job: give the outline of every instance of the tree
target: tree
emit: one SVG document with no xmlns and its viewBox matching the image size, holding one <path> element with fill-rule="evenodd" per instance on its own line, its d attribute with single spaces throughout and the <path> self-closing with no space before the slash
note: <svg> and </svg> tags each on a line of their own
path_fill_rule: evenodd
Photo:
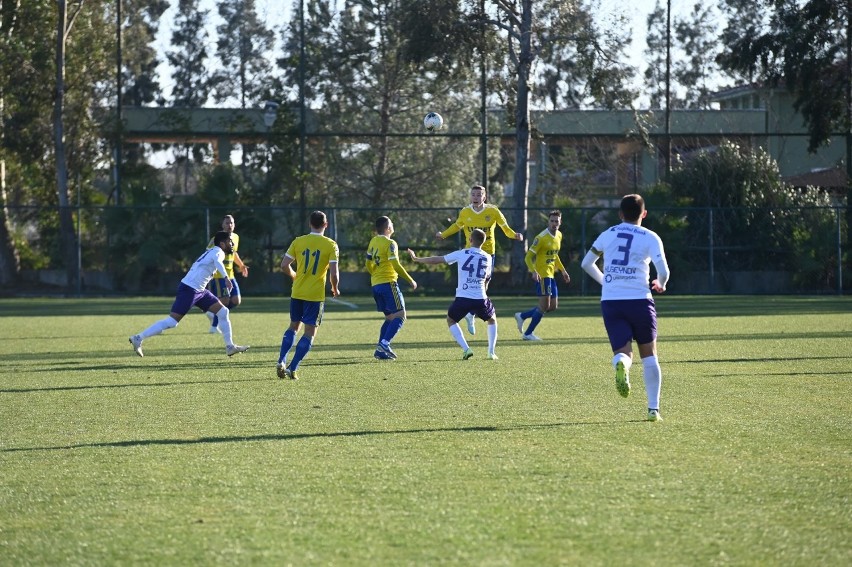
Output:
<svg viewBox="0 0 852 567">
<path fill-rule="evenodd" d="M 792 94 L 794 109 L 801 114 L 809 132 L 809 151 L 816 152 L 818 148 L 829 143 L 833 134 L 843 132 L 846 138 L 847 208 L 846 218 L 847 226 L 852 224 L 852 4 L 846 0 L 809 0 L 802 2 L 791 0 L 764 0 L 760 3 L 768 17 L 739 39 L 728 33 L 725 38 L 729 41 L 719 59 L 720 65 L 724 68 L 755 79 L 773 87 L 784 87 Z M 852 254 L 847 262 L 852 263 Z"/>
<path fill-rule="evenodd" d="M 784 85 L 794 96 L 794 109 L 802 114 L 809 131 L 809 150 L 813 152 L 828 142 L 833 133 L 849 131 L 849 103 L 847 90 L 849 82 L 847 47 L 848 38 L 847 29 L 851 17 L 849 3 L 844 0 L 809 0 L 803 4 L 792 0 L 763 0 L 763 10 L 769 14 L 766 24 L 738 39 L 725 35 L 731 41 L 718 59 L 723 68 L 749 76 L 775 87 Z"/>
<path fill-rule="evenodd" d="M 710 82 L 718 72 L 716 57 L 718 50 L 717 24 L 712 6 L 697 2 L 688 16 L 675 16 L 671 23 L 671 30 L 667 29 L 669 16 L 658 0 L 646 20 L 648 28 L 645 51 L 647 65 L 644 72 L 646 92 L 649 96 L 651 108 L 665 108 L 666 96 L 666 46 L 669 33 L 671 58 L 670 75 L 670 108 L 709 108 Z"/>
<path fill-rule="evenodd" d="M 65 51 L 67 38 L 71 31 L 74 21 L 82 8 L 83 0 L 78 0 L 69 18 L 66 0 L 57 0 L 58 14 L 56 36 L 56 51 L 55 70 L 56 74 L 53 124 L 54 128 L 54 146 L 56 165 L 56 178 L 60 224 L 59 239 L 62 245 L 62 254 L 66 267 L 67 281 L 69 288 L 78 280 L 78 260 L 77 240 L 73 223 L 73 212 L 70 207 L 68 183 L 68 172 L 65 143 L 64 118 L 65 90 Z"/>
<path fill-rule="evenodd" d="M 706 245 L 708 234 L 712 235 L 712 245 L 725 256 L 725 270 L 784 270 L 796 273 L 796 278 L 807 289 L 815 278 L 833 277 L 839 258 L 815 259 L 817 250 L 833 250 L 832 246 L 820 241 L 826 235 L 832 235 L 835 222 L 829 196 L 815 189 L 797 189 L 784 183 L 774 160 L 761 149 L 752 149 L 725 141 L 712 151 L 705 151 L 687 162 L 671 175 L 670 190 L 679 203 L 690 207 L 686 223 L 680 225 L 685 234 L 679 237 L 700 246 Z M 705 215 L 706 209 L 713 209 L 713 215 Z"/>
<path fill-rule="evenodd" d="M 647 26 L 646 45 L 644 53 L 647 64 L 644 73 L 646 93 L 649 97 L 649 108 L 654 109 L 663 109 L 666 104 L 666 67 L 667 19 L 666 11 L 657 0 L 653 9 L 646 19 Z"/>
<path fill-rule="evenodd" d="M 264 24 L 257 15 L 254 0 L 218 0 L 218 12 L 224 23 L 218 26 L 217 54 L 222 64 L 223 69 L 215 75 L 216 87 L 215 101 L 220 102 L 234 98 L 242 109 L 265 98 L 271 87 L 271 64 L 267 58 L 274 43 L 274 34 Z"/>
<path fill-rule="evenodd" d="M 711 89 L 708 82 L 718 71 L 716 56 L 718 49 L 718 36 L 716 32 L 717 27 L 712 6 L 696 2 L 688 18 L 678 19 L 674 25 L 674 36 L 684 55 L 673 63 L 673 75 L 683 89 L 683 100 L 686 108 L 709 108 Z"/>
<path fill-rule="evenodd" d="M 410 137 L 412 131 L 422 133 L 422 119 L 428 109 L 439 109 L 444 116 L 462 128 L 475 120 L 473 113 L 464 103 L 470 95 L 471 75 L 449 59 L 430 58 L 413 64 L 408 34 L 402 32 L 412 21 L 413 11 L 427 4 L 418 1 L 360 0 L 349 2 L 344 13 L 334 12 L 334 2 L 316 0 L 307 3 L 306 34 L 311 39 L 302 62 L 297 29 L 291 30 L 282 62 L 288 84 L 298 84 L 300 63 L 305 67 L 307 103 L 322 106 L 324 136 L 311 146 L 310 175 L 311 195 L 316 201 L 350 206 L 379 207 L 434 206 L 444 204 L 451 194 L 467 195 L 477 148 L 471 139 L 434 136 L 427 139 Z"/>
<path fill-rule="evenodd" d="M 172 91 L 172 102 L 175 107 L 190 109 L 196 107 L 203 107 L 208 100 L 211 86 L 211 79 L 207 69 L 207 42 L 208 34 L 205 27 L 209 11 L 199 9 L 199 0 L 179 0 L 175 22 L 176 28 L 173 33 L 171 44 L 173 48 L 167 54 L 167 58 L 172 67 L 172 77 L 174 84 Z M 182 159 L 184 163 L 184 184 L 188 183 L 190 167 L 190 151 L 197 162 L 203 162 L 205 152 L 201 145 L 185 144 Z"/>
<path fill-rule="evenodd" d="M 199 0 L 179 0 L 175 23 L 176 28 L 172 34 L 171 47 L 167 54 L 167 58 L 172 68 L 172 77 L 174 84 L 171 95 L 173 105 L 179 107 L 203 107 L 209 98 L 210 80 L 208 69 L 207 38 L 206 23 L 210 11 L 199 9 Z"/>
</svg>

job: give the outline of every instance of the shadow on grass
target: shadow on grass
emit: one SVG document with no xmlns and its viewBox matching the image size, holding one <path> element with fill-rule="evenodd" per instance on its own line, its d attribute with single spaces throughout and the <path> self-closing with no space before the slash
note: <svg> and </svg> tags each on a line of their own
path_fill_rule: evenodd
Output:
<svg viewBox="0 0 852 567">
<path fill-rule="evenodd" d="M 256 435 L 221 437 L 201 437 L 193 439 L 152 439 L 73 444 L 61 446 L 27 447 L 0 449 L 4 453 L 62 450 L 88 448 L 119 448 L 163 445 L 168 446 L 192 445 L 265 441 L 289 441 L 319 438 L 337 438 L 388 435 L 424 434 L 449 432 L 468 433 L 514 431 L 566 427 L 609 425 L 613 422 L 564 422 L 558 423 L 534 424 L 511 426 L 480 426 L 425 428 L 394 430 L 376 430 L 354 431 Z M 626 423 L 646 423 L 646 420 L 631 420 Z"/>
</svg>

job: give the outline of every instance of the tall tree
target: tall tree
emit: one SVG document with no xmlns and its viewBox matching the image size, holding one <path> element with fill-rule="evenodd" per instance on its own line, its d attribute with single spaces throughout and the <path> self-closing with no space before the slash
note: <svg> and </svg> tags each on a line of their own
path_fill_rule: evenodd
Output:
<svg viewBox="0 0 852 567">
<path fill-rule="evenodd" d="M 436 136 L 427 140 L 407 137 L 406 133 L 421 132 L 422 116 L 429 110 L 437 110 L 460 127 L 473 122 L 473 111 L 465 106 L 465 97 L 471 96 L 469 71 L 456 75 L 450 72 L 458 66 L 450 60 L 428 58 L 413 64 L 409 42 L 422 39 L 401 32 L 411 23 L 412 11 L 425 6 L 416 0 L 354 0 L 347 3 L 342 13 L 335 12 L 335 1 L 313 0 L 307 3 L 305 35 L 311 39 L 304 52 L 307 103 L 323 106 L 323 129 L 331 136 L 323 137 L 322 144 L 311 144 L 314 159 L 310 160 L 312 197 L 322 201 L 348 205 L 393 207 L 441 205 L 452 194 L 465 195 L 474 170 L 476 143 L 470 139 Z M 296 26 L 289 34 L 285 57 L 281 62 L 289 84 L 298 84 L 301 52 Z M 350 132 L 361 132 L 362 136 L 342 136 Z"/>
<path fill-rule="evenodd" d="M 718 26 L 714 6 L 697 2 L 687 15 L 667 15 L 667 9 L 657 0 L 652 11 L 647 17 L 647 29 L 645 54 L 646 67 L 644 72 L 646 93 L 649 97 L 651 108 L 664 108 L 666 100 L 666 52 L 667 34 L 670 34 L 670 108 L 708 108 L 713 81 L 718 74 L 716 59 L 718 51 Z M 671 30 L 667 29 L 669 18 L 671 22 Z"/>
<path fill-rule="evenodd" d="M 207 49 L 208 32 L 206 27 L 209 11 L 200 9 L 198 0 L 179 0 L 171 42 L 172 47 L 166 55 L 172 69 L 173 86 L 171 96 L 174 107 L 191 109 L 205 106 L 210 94 L 211 79 L 207 63 L 208 56 Z M 184 153 L 181 159 L 184 163 L 184 183 L 188 184 L 190 154 L 194 156 L 196 163 L 204 160 L 205 148 L 198 144 L 184 144 Z"/>
<path fill-rule="evenodd" d="M 264 99 L 272 86 L 272 66 L 269 59 L 270 52 L 274 45 L 274 33 L 258 17 L 254 0 L 218 0 L 218 12 L 224 23 L 218 26 L 217 54 L 222 64 L 222 70 L 216 74 L 217 86 L 215 100 L 221 102 L 231 99 L 236 101 L 243 109 Z"/>
<path fill-rule="evenodd" d="M 154 46 L 161 18 L 169 6 L 168 0 L 114 0 L 121 3 L 123 20 L 120 24 L 122 36 L 121 82 L 122 86 L 121 101 L 123 106 L 142 106 L 155 102 L 159 104 L 166 103 L 160 85 L 157 69 L 161 61 Z M 123 144 L 123 151 L 119 158 L 127 170 L 144 169 L 145 148 L 140 144 L 133 145 Z"/>
<path fill-rule="evenodd" d="M 710 81 L 718 72 L 716 57 L 718 50 L 718 28 L 713 7 L 697 1 L 688 16 L 678 19 L 674 25 L 674 37 L 683 55 L 673 65 L 673 74 L 683 90 L 683 98 L 686 108 L 709 108 L 709 97 L 712 90 Z"/>
<path fill-rule="evenodd" d="M 205 105 L 210 95 L 210 75 L 208 71 L 208 56 L 207 47 L 209 34 L 206 27 L 209 11 L 200 9 L 200 0 L 179 0 L 175 22 L 175 27 L 171 39 L 171 48 L 167 53 L 167 59 L 171 66 L 173 84 L 171 96 L 173 105 L 177 107 L 200 107 Z"/>
<path fill-rule="evenodd" d="M 809 151 L 816 152 L 818 148 L 829 143 L 834 134 L 844 133 L 846 149 L 845 161 L 847 178 L 846 213 L 847 226 L 852 226 L 852 3 L 848 0 L 760 0 L 760 4 L 768 15 L 765 24 L 740 38 L 726 36 L 730 41 L 718 59 L 723 68 L 749 76 L 770 86 L 786 88 L 793 95 L 793 106 L 802 116 L 809 132 Z M 852 253 L 847 258 L 847 270 L 852 270 Z"/>
<path fill-rule="evenodd" d="M 654 109 L 661 109 L 665 107 L 666 101 L 666 75 L 667 53 L 667 17 L 666 8 L 662 7 L 659 0 L 657 0 L 653 9 L 646 18 L 647 29 L 646 38 L 646 45 L 644 52 L 646 67 L 644 72 L 645 86 L 645 91 L 649 99 L 649 108 Z"/>
</svg>

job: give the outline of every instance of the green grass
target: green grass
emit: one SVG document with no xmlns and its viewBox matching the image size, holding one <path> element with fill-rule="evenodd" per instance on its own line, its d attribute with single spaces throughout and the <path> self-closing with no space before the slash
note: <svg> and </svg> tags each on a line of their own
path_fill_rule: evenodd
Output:
<svg viewBox="0 0 852 567">
<path fill-rule="evenodd" d="M 308 565 L 852 565 L 852 315 L 852 299 L 839 297 L 663 297 L 659 298 L 663 423 L 647 423 L 640 364 L 633 366 L 633 393 L 626 401 L 615 392 L 610 351 L 594 299 L 567 298 L 536 330 L 545 343 L 520 341 L 511 314 L 532 304 L 533 298 L 495 298 L 500 320 L 499 361 L 485 361 L 484 325 L 471 343 L 477 356 L 464 363 L 443 322 L 448 299 L 408 298 L 410 317 L 395 343 L 398 362 L 375 361 L 371 356 L 381 321 L 369 298 L 357 298 L 358 311 L 330 303 L 314 349 L 302 365 L 298 383 L 276 379 L 274 365 L 287 316 L 287 298 L 249 298 L 232 316 L 237 343 L 253 345 L 247 354 L 226 358 L 221 337 L 207 334 L 207 318 L 194 313 L 168 333 L 145 341 L 145 358 L 134 357 L 126 337 L 165 315 L 172 298 L 59 300 L 0 299 L 0 562 L 4 565 L 114 564 L 187 565 L 237 564 Z"/>
</svg>

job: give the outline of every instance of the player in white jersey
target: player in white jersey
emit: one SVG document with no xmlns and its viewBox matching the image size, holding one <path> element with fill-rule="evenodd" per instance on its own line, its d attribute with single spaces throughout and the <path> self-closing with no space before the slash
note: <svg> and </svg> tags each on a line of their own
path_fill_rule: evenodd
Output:
<svg viewBox="0 0 852 567">
<path fill-rule="evenodd" d="M 488 358 L 494 360 L 498 358 L 495 352 L 497 333 L 497 320 L 493 305 L 487 296 L 486 285 L 492 266 L 492 256 L 481 249 L 486 237 L 485 232 L 480 229 L 474 229 L 470 235 L 470 247 L 456 251 L 444 256 L 434 256 L 418 258 L 412 250 L 407 251 L 414 262 L 428 264 L 457 264 L 458 280 L 454 301 L 448 309 L 447 322 L 451 334 L 463 351 L 463 360 L 467 360 L 474 355 L 464 337 L 458 322 L 470 313 L 487 322 L 488 350 Z"/>
<path fill-rule="evenodd" d="M 616 374 L 616 387 L 621 396 L 628 397 L 630 392 L 629 371 L 632 364 L 632 342 L 636 340 L 643 365 L 643 374 L 648 402 L 648 421 L 661 421 L 659 406 L 662 377 L 656 349 L 657 327 L 656 307 L 651 292 L 664 293 L 669 279 L 669 271 L 662 242 L 657 233 L 640 226 L 647 213 L 643 198 L 637 194 L 623 196 L 619 214 L 623 222 L 608 229 L 599 235 L 582 261 L 581 267 L 602 286 L 601 307 L 605 326 L 614 355 L 612 361 Z M 656 267 L 657 279 L 650 280 L 650 262 Z M 603 271 L 596 263 L 603 256 Z"/>
<path fill-rule="evenodd" d="M 205 311 L 211 312 L 219 317 L 219 323 L 226 347 L 226 354 L 230 356 L 248 350 L 248 346 L 235 345 L 232 340 L 232 332 L 228 309 L 206 287 L 217 270 L 225 274 L 223 259 L 233 251 L 233 245 L 229 232 L 221 231 L 214 236 L 214 247 L 207 250 L 196 260 L 180 283 L 169 316 L 156 322 L 145 330 L 130 337 L 129 341 L 138 356 L 143 357 L 142 346 L 143 340 L 177 326 L 179 322 L 194 305 Z M 231 282 L 227 279 L 225 286 L 230 290 Z"/>
</svg>

